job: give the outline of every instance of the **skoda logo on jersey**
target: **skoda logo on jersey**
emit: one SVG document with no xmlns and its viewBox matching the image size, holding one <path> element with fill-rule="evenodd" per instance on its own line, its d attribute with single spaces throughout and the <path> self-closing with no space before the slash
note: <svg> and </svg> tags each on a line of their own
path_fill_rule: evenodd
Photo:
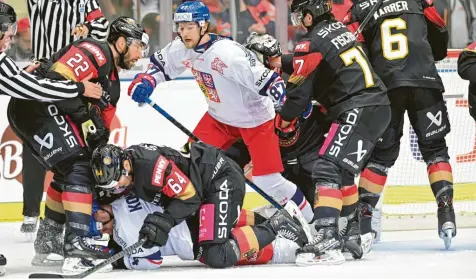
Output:
<svg viewBox="0 0 476 279">
<path fill-rule="evenodd" d="M 34 139 L 39 145 L 40 143 L 40 152 L 43 148 L 44 147 L 48 149 L 52 149 L 53 145 L 53 135 L 52 133 L 48 133 L 44 138 L 40 138 L 38 135 L 34 135 Z"/>
</svg>

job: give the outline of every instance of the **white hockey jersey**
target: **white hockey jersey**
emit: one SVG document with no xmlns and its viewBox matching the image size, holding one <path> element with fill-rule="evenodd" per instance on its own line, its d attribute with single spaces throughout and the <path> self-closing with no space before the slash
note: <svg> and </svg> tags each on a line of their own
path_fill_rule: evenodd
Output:
<svg viewBox="0 0 476 279">
<path fill-rule="evenodd" d="M 220 122 L 231 126 L 243 128 L 252 128 L 260 125 L 274 118 L 275 112 L 273 103 L 277 104 L 281 95 L 285 90 L 285 84 L 281 77 L 275 72 L 266 68 L 263 64 L 259 62 L 253 53 L 238 43 L 231 40 L 214 34 L 210 34 L 211 41 L 201 46 L 197 49 L 187 49 L 178 37 L 163 49 L 153 54 L 150 61 L 156 66 L 148 70 L 148 73 L 154 76 L 157 82 L 167 81 L 176 78 L 188 68 L 192 71 L 194 77 L 205 96 L 208 104 L 208 112 L 212 117 Z"/>
<path fill-rule="evenodd" d="M 138 241 L 139 237 L 139 231 L 143 224 L 144 220 L 149 213 L 158 212 L 163 212 L 163 208 L 141 200 L 132 192 L 115 201 L 111 204 L 114 217 L 113 238 L 117 244 L 124 248 L 130 246 Z M 141 247 L 137 249 L 131 254 L 123 258 L 125 265 L 128 269 L 145 270 L 150 270 L 159 268 L 162 263 L 162 256 L 176 255 L 183 260 L 193 260 L 193 246 L 189 230 L 185 221 L 171 229 L 168 241 L 164 247 L 154 247 L 150 249 L 146 249 Z"/>
</svg>

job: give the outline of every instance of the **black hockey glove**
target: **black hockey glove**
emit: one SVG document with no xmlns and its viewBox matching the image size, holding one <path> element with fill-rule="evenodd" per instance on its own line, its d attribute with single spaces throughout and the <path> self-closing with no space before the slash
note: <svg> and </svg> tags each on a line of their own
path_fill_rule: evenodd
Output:
<svg viewBox="0 0 476 279">
<path fill-rule="evenodd" d="M 296 118 L 291 121 L 289 126 L 285 128 L 281 128 L 282 119 L 279 113 L 277 113 L 275 119 L 275 132 L 278 136 L 281 142 L 282 141 L 293 141 L 295 137 L 299 136 L 300 127 L 298 118 Z"/>
<path fill-rule="evenodd" d="M 259 34 L 253 31 L 247 38 L 244 46 L 255 53 L 258 59 L 262 63 L 268 68 L 270 67 L 269 62 L 269 57 L 278 57 L 282 55 L 281 45 L 275 38 L 268 34 Z"/>
<path fill-rule="evenodd" d="M 144 221 L 144 223 L 139 233 L 139 240 L 147 236 L 147 240 L 142 247 L 149 249 L 155 246 L 164 246 L 168 239 L 170 230 L 174 227 L 174 221 L 171 216 L 159 212 L 155 212 L 147 215 Z"/>
</svg>

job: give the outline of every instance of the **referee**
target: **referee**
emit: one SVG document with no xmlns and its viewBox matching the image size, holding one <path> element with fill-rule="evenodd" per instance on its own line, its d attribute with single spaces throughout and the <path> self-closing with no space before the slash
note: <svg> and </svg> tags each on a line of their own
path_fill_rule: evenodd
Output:
<svg viewBox="0 0 476 279">
<path fill-rule="evenodd" d="M 97 40 L 106 40 L 109 23 L 102 13 L 97 0 L 28 0 L 27 2 L 31 28 L 33 53 L 36 59 L 49 58 L 56 52 L 78 39 L 85 36 L 89 36 Z M 31 240 L 37 228 L 38 218 L 40 211 L 40 205 L 43 193 L 43 188 L 46 172 L 24 145 L 23 152 L 23 167 L 22 171 L 23 181 L 23 211 L 24 219 L 20 230 Z"/>
<path fill-rule="evenodd" d="M 16 14 L 13 8 L 7 4 L 0 2 L 0 95 L 5 95 L 17 98 L 42 101 L 54 101 L 69 98 L 75 98 L 82 94 L 87 97 L 96 98 L 100 98 L 102 94 L 102 88 L 98 85 L 87 81 L 82 83 L 77 83 L 69 81 L 56 81 L 45 79 L 40 79 L 28 73 L 34 71 L 38 65 L 31 65 L 24 71 L 20 70 L 13 60 L 3 52 L 8 48 L 12 37 L 16 34 Z M 4 276 L 7 262 L 6 258 L 0 254 L 0 276 Z"/>
</svg>

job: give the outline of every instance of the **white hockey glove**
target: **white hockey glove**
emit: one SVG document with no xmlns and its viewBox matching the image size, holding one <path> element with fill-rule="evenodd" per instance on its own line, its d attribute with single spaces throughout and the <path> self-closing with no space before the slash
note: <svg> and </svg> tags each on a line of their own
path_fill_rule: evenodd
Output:
<svg viewBox="0 0 476 279">
<path fill-rule="evenodd" d="M 259 61 L 269 68 L 270 67 L 269 62 L 269 57 L 278 57 L 282 55 L 282 51 L 280 43 L 273 37 L 268 34 L 259 34 L 255 32 L 252 32 L 245 41 L 244 46 L 255 53 Z"/>
</svg>

